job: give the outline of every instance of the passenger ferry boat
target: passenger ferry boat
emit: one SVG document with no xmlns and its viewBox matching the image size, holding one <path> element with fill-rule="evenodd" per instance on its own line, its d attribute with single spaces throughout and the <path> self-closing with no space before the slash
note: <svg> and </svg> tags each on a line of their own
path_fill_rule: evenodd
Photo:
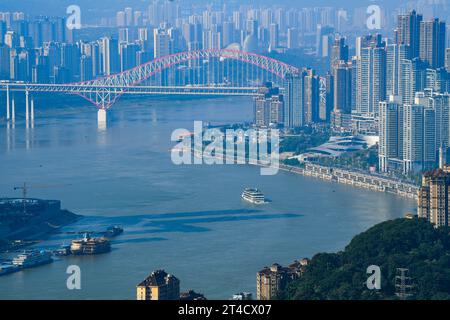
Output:
<svg viewBox="0 0 450 320">
<path fill-rule="evenodd" d="M 70 247 L 70 250 L 73 255 L 92 255 L 105 253 L 111 250 L 110 242 L 105 238 L 90 238 L 87 234 L 83 239 L 73 240 Z"/>
<path fill-rule="evenodd" d="M 242 199 L 253 204 L 264 204 L 268 202 L 265 197 L 263 193 L 258 189 L 254 188 L 246 188 L 242 194 Z"/>
<path fill-rule="evenodd" d="M 25 251 L 17 256 L 12 261 L 13 265 L 19 268 L 30 268 L 46 264 L 53 262 L 52 253 L 48 251 L 28 250 L 30 251 Z"/>
</svg>

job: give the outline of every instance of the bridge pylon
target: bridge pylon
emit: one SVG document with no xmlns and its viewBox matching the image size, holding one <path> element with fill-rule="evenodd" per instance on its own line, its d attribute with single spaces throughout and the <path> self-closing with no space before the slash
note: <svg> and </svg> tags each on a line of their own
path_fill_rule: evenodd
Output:
<svg viewBox="0 0 450 320">
<path fill-rule="evenodd" d="M 106 129 L 107 119 L 107 109 L 100 108 L 97 113 L 97 117 L 98 127 L 100 129 Z"/>
<path fill-rule="evenodd" d="M 6 119 L 9 123 L 11 117 L 10 112 L 10 91 L 9 86 L 7 86 L 6 93 Z"/>
</svg>

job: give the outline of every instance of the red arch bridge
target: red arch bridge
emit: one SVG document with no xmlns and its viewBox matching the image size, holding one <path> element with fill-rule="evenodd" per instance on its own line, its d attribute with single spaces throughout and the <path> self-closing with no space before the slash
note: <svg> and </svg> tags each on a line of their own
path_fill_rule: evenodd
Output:
<svg viewBox="0 0 450 320">
<path fill-rule="evenodd" d="M 257 94 L 258 86 L 269 80 L 277 85 L 283 86 L 286 75 L 300 72 L 297 68 L 271 58 L 253 53 L 225 49 L 220 50 L 198 50 L 178 53 L 161 57 L 139 66 L 123 72 L 93 80 L 64 84 L 42 84 L 18 82 L 0 81 L 0 91 L 6 91 L 6 119 L 14 121 L 15 113 L 14 96 L 15 92 L 24 92 L 26 99 L 26 119 L 34 119 L 34 93 L 54 92 L 79 95 L 93 104 L 103 113 L 113 105 L 119 97 L 125 94 L 148 95 L 232 95 L 249 96 Z"/>
</svg>

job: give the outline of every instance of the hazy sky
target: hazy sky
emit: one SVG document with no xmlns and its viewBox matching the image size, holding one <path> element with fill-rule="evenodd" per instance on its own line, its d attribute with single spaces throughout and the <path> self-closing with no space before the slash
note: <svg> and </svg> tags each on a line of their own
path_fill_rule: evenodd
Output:
<svg viewBox="0 0 450 320">
<path fill-rule="evenodd" d="M 116 11 L 126 6 L 139 7 L 146 7 L 152 0 L 72 0 L 0 0 L 0 11 L 17 10 L 39 14 L 63 14 L 67 6 L 71 4 L 77 4 L 84 8 L 88 8 L 87 11 L 98 9 L 104 11 Z M 301 7 L 326 6 L 343 7 L 348 8 L 359 7 L 374 3 L 387 7 L 396 7 L 400 4 L 407 1 L 392 1 L 348 0 L 344 1 L 328 0 L 238 0 L 224 0 L 223 3 L 254 4 L 278 4 Z M 180 3 L 192 4 L 211 3 L 214 1 L 199 0 L 180 0 Z M 220 1 L 213 2 L 220 3 Z"/>
<path fill-rule="evenodd" d="M 350 10 L 351 15 L 354 8 L 364 8 L 371 4 L 377 4 L 388 13 L 398 12 L 394 9 L 402 8 L 404 12 L 406 7 L 410 9 L 414 8 L 423 13 L 425 18 L 439 17 L 446 20 L 449 11 L 450 0 L 178 0 L 184 9 L 193 6 L 204 8 L 206 3 L 227 3 L 231 9 L 238 8 L 241 4 L 270 6 L 276 4 L 299 8 L 304 7 L 329 6 Z M 128 6 L 138 10 L 146 10 L 148 6 L 154 0 L 0 0 L 0 11 L 22 11 L 33 16 L 41 15 L 58 16 L 65 16 L 66 8 L 72 4 L 80 5 L 82 12 L 82 21 L 87 24 L 99 22 L 99 17 L 111 18 L 115 17 L 116 12 L 123 9 Z M 444 6 L 432 8 L 428 3 L 438 3 L 445 4 Z M 416 3 L 420 3 L 418 9 Z"/>
</svg>

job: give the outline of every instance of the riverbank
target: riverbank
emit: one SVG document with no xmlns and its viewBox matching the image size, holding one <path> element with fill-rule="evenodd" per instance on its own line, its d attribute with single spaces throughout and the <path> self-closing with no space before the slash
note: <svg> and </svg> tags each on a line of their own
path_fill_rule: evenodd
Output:
<svg viewBox="0 0 450 320">
<path fill-rule="evenodd" d="M 291 166 L 280 164 L 280 170 L 281 170 L 329 181 L 350 185 L 359 188 L 368 189 L 373 191 L 391 193 L 405 198 L 417 200 L 418 196 L 419 186 L 408 183 L 376 174 L 370 174 L 361 172 L 323 166 L 307 163 L 304 168 L 301 167 Z"/>
<path fill-rule="evenodd" d="M 359 171 L 328 167 L 310 163 L 306 163 L 303 167 L 284 165 L 286 164 L 279 164 L 279 170 L 316 178 L 326 181 L 349 185 L 359 188 L 379 192 L 383 192 L 393 194 L 405 198 L 416 200 L 418 199 L 419 186 L 400 180 L 391 178 L 378 174 L 371 174 Z M 220 152 L 224 153 L 224 150 L 218 150 L 219 154 L 215 156 L 223 161 L 229 161 L 232 163 L 237 160 L 237 163 L 244 163 L 263 167 L 267 166 L 257 160 L 249 161 L 236 155 L 231 158 L 226 155 L 220 156 Z M 193 157 L 201 158 L 205 156 L 202 152 L 193 149 Z"/>
</svg>

